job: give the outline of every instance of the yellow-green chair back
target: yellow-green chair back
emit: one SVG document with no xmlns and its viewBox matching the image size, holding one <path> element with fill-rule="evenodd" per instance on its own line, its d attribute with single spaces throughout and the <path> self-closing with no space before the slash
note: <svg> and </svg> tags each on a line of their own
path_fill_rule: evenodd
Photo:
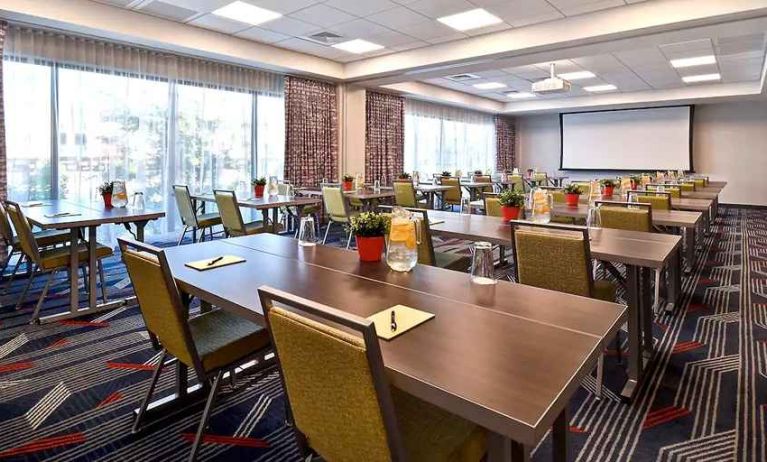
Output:
<svg viewBox="0 0 767 462">
<path fill-rule="evenodd" d="M 6 209 L 2 202 L 0 202 L 0 237 L 4 243 L 8 246 L 12 245 L 13 239 L 14 234 L 10 223 L 10 219 Z"/>
<path fill-rule="evenodd" d="M 451 189 L 444 191 L 443 196 L 443 203 L 446 205 L 460 205 L 462 195 L 460 185 L 460 179 L 453 177 L 441 177 L 441 185 L 446 186 L 451 186 Z"/>
<path fill-rule="evenodd" d="M 597 201 L 596 204 L 599 208 L 600 221 L 603 228 L 645 232 L 652 232 L 652 217 L 651 212 L 652 208 L 650 204 L 638 203 L 622 203 Z"/>
<path fill-rule="evenodd" d="M 694 192 L 695 190 L 695 183 L 691 182 L 687 182 L 689 183 L 680 183 L 679 186 L 682 192 Z"/>
<path fill-rule="evenodd" d="M 322 185 L 322 191 L 323 203 L 325 208 L 325 212 L 332 221 L 346 223 L 349 221 L 349 214 L 348 207 L 345 196 L 340 186 Z"/>
<path fill-rule="evenodd" d="M 575 181 L 570 183 L 570 184 L 574 184 L 578 186 L 581 192 L 581 196 L 589 197 L 591 193 L 591 183 L 589 182 L 579 182 Z"/>
<path fill-rule="evenodd" d="M 17 234 L 20 248 L 23 253 L 34 263 L 39 266 L 41 265 L 41 259 L 39 249 L 32 228 L 24 214 L 20 205 L 14 202 L 8 201 L 6 207 L 9 215 Z"/>
<path fill-rule="evenodd" d="M 473 181 L 477 183 L 488 183 L 491 185 L 487 187 L 483 187 L 479 190 L 481 194 L 482 193 L 492 193 L 494 189 L 492 185 L 492 179 L 490 175 L 474 175 L 472 178 Z"/>
<path fill-rule="evenodd" d="M 261 287 L 259 294 L 278 361 L 294 424 L 310 445 L 325 461 L 379 461 L 404 460 L 404 447 L 397 426 L 393 402 L 386 377 L 374 325 L 368 320 L 266 287 Z"/>
<path fill-rule="evenodd" d="M 486 193 L 483 195 L 484 203 L 484 207 L 486 215 L 489 216 L 499 217 L 503 216 L 502 211 L 502 207 L 499 199 L 497 194 L 492 194 Z"/>
<path fill-rule="evenodd" d="M 697 178 L 693 180 L 693 182 L 696 188 L 700 188 L 705 187 L 706 183 L 706 180 L 703 178 Z"/>
<path fill-rule="evenodd" d="M 508 175 L 507 179 L 509 186 L 513 191 L 524 192 L 525 190 L 525 183 L 522 175 Z"/>
<path fill-rule="evenodd" d="M 586 228 L 560 225 L 542 225 L 512 220 L 512 240 L 517 271 L 517 278 L 519 283 L 556 291 L 582 296 L 591 297 L 594 285 L 588 235 Z"/>
<path fill-rule="evenodd" d="M 408 180 L 402 181 L 398 180 L 393 182 L 395 197 L 395 202 L 398 206 L 405 207 L 417 207 L 416 193 L 412 181 Z"/>
<path fill-rule="evenodd" d="M 195 209 L 194 209 L 190 193 L 187 185 L 173 185 L 173 187 L 176 203 L 183 225 L 194 228 L 198 227 L 198 223 Z"/>
<path fill-rule="evenodd" d="M 230 236 L 242 236 L 246 234 L 245 226 L 238 203 L 235 192 L 228 190 L 214 190 L 214 194 L 217 206 L 221 217 L 222 223 Z"/>
<path fill-rule="evenodd" d="M 548 181 L 547 173 L 543 172 L 545 173 L 535 173 L 533 177 L 533 179 L 538 185 L 539 186 L 546 186 L 549 184 Z"/>
<path fill-rule="evenodd" d="M 671 201 L 672 195 L 670 192 L 646 191 L 631 191 L 627 194 L 629 199 L 636 198 L 636 202 L 650 204 L 653 210 L 665 210 L 663 211 L 671 210 Z"/>
</svg>

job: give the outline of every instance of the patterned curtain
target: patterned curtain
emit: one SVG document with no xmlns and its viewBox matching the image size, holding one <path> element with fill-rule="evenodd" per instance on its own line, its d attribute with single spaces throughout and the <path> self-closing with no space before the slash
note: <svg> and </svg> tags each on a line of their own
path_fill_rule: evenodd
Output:
<svg viewBox="0 0 767 462">
<path fill-rule="evenodd" d="M 503 172 L 513 169 L 516 164 L 516 148 L 515 143 L 516 133 L 514 119 L 505 116 L 497 115 L 495 118 L 497 144 L 497 152 L 496 171 Z"/>
<path fill-rule="evenodd" d="M 6 145 L 5 128 L 4 109 L 3 86 L 3 59 L 2 61 L 6 32 L 7 34 L 8 25 L 5 21 L 0 21 L 0 200 L 5 200 L 7 197 L 7 179 L 6 156 Z"/>
<path fill-rule="evenodd" d="M 336 85 L 329 83 L 289 76 L 285 79 L 285 129 L 286 133 L 285 152 L 285 179 L 295 185 L 301 187 L 316 187 L 324 179 L 338 181 L 338 126 Z"/>
<path fill-rule="evenodd" d="M 399 96 L 367 91 L 366 96 L 366 143 L 365 162 L 366 182 L 371 183 L 379 179 L 383 185 L 388 185 L 404 168 L 404 98 Z"/>
</svg>

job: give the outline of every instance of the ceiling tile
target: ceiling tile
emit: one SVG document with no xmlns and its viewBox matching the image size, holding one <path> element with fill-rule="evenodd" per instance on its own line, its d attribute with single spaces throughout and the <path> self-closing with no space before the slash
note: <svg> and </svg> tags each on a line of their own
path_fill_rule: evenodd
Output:
<svg viewBox="0 0 767 462">
<path fill-rule="evenodd" d="M 661 51 L 669 60 L 683 58 L 714 54 L 713 46 L 710 38 L 683 42 L 662 45 L 659 47 Z"/>
<path fill-rule="evenodd" d="M 414 41 L 392 47 L 392 51 L 403 51 L 420 48 L 430 45 L 428 42 L 417 40 L 419 41 Z"/>
<path fill-rule="evenodd" d="M 419 0 L 408 5 L 408 7 L 433 19 L 466 11 L 476 9 L 476 6 L 466 0 Z"/>
<path fill-rule="evenodd" d="M 367 17 L 366 19 L 373 22 L 390 28 L 396 30 L 401 31 L 409 26 L 423 22 L 429 19 L 425 16 L 407 8 L 399 6 L 397 7 L 377 13 Z"/>
<path fill-rule="evenodd" d="M 324 27 L 330 27 L 334 25 L 354 20 L 356 17 L 337 9 L 329 7 L 323 4 L 317 4 L 310 7 L 292 13 L 288 16 L 309 23 L 318 25 Z"/>
<path fill-rule="evenodd" d="M 237 33 L 236 36 L 246 39 L 252 40 L 265 43 L 273 43 L 292 38 L 287 35 L 267 30 L 257 27 L 253 27 L 244 31 Z"/>
<path fill-rule="evenodd" d="M 625 6 L 624 0 L 547 0 L 561 12 L 567 16 L 571 16 L 583 14 L 605 9 L 620 6 Z"/>
<path fill-rule="evenodd" d="M 280 33 L 297 37 L 321 31 L 323 28 L 288 16 L 284 16 L 260 25 L 261 28 Z"/>
<path fill-rule="evenodd" d="M 419 23 L 413 24 L 401 30 L 402 32 L 419 39 L 431 42 L 437 43 L 450 40 L 454 40 L 467 37 L 466 35 L 438 22 L 430 20 L 426 20 Z M 433 41 L 438 40 L 437 42 Z"/>
<path fill-rule="evenodd" d="M 122 7 L 126 7 L 134 1 L 135 0 L 95 0 L 96 2 L 105 4 L 110 5 L 118 6 Z"/>
<path fill-rule="evenodd" d="M 384 34 L 391 31 L 390 29 L 363 19 L 357 19 L 352 21 L 333 26 L 330 30 L 340 34 L 351 39 L 358 38 L 364 38 L 374 36 L 378 34 Z"/>
<path fill-rule="evenodd" d="M 159 1 L 154 1 L 145 5 L 137 11 L 139 11 L 156 16 L 179 21 L 183 21 L 194 16 L 199 13 L 193 10 L 177 6 L 172 4 Z"/>
<path fill-rule="evenodd" d="M 196 26 L 231 34 L 239 32 L 252 27 L 250 25 L 220 17 L 210 14 L 206 14 L 187 23 Z"/>
<path fill-rule="evenodd" d="M 165 3 L 171 4 L 179 7 L 199 12 L 207 13 L 215 10 L 232 2 L 234 0 L 161 0 Z M 135 3 L 135 0 L 132 1 Z"/>
<path fill-rule="evenodd" d="M 335 57 L 342 56 L 344 52 L 331 47 L 318 44 L 298 38 L 292 38 L 279 42 L 279 46 L 297 51 L 308 53 L 318 56 L 326 57 L 331 59 Z"/>
<path fill-rule="evenodd" d="M 364 17 L 386 10 L 396 7 L 396 4 L 388 0 L 329 0 L 324 3 L 329 6 L 336 8 L 356 16 Z"/>
<path fill-rule="evenodd" d="M 372 42 L 389 48 L 414 42 L 413 37 L 395 31 L 387 30 L 387 31 L 367 36 L 366 39 Z"/>
<path fill-rule="evenodd" d="M 747 52 L 762 52 L 765 47 L 765 34 L 762 33 L 736 37 L 721 37 L 715 40 L 715 46 L 717 54 L 726 55 L 737 54 Z"/>
<path fill-rule="evenodd" d="M 500 31 L 506 30 L 511 28 L 511 26 L 505 22 L 502 23 L 484 27 L 463 32 L 470 36 L 477 36 Z"/>
<path fill-rule="evenodd" d="M 288 14 L 311 6 L 322 2 L 322 0 L 243 0 L 245 1 L 259 7 L 284 14 Z"/>
</svg>

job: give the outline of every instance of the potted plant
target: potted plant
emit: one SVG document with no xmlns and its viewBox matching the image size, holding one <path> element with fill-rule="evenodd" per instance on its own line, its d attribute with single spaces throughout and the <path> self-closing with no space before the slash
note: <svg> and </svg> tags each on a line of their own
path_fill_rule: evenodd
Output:
<svg viewBox="0 0 767 462">
<path fill-rule="evenodd" d="M 266 184 L 267 184 L 267 178 L 263 177 L 252 180 L 252 184 L 254 188 L 254 195 L 257 199 L 263 197 Z"/>
<path fill-rule="evenodd" d="M 452 175 L 453 174 L 449 171 L 443 171 L 441 175 L 443 177 L 451 177 Z"/>
<path fill-rule="evenodd" d="M 579 197 L 582 192 L 579 185 L 571 183 L 564 188 L 563 191 L 565 195 L 565 200 L 567 205 L 577 207 L 579 202 Z"/>
<path fill-rule="evenodd" d="M 359 257 L 361 261 L 370 262 L 380 262 L 384 248 L 385 237 L 388 232 L 390 222 L 387 216 L 374 212 L 364 212 L 350 219 L 350 230 L 355 236 Z"/>
<path fill-rule="evenodd" d="M 412 178 L 410 174 L 406 172 L 403 172 L 398 175 L 398 179 L 401 180 L 409 180 Z"/>
<path fill-rule="evenodd" d="M 616 181 L 612 179 L 604 179 L 600 181 L 601 188 L 603 196 L 612 196 L 614 193 L 614 189 L 616 186 Z"/>
<path fill-rule="evenodd" d="M 499 202 L 502 210 L 503 218 L 506 221 L 518 219 L 521 211 L 524 206 L 525 198 L 524 194 L 519 192 L 507 189 L 502 192 L 498 195 Z"/>
<path fill-rule="evenodd" d="M 354 188 L 354 178 L 352 175 L 348 174 L 344 174 L 342 177 L 342 187 L 343 191 L 352 191 Z"/>
<path fill-rule="evenodd" d="M 474 175 L 480 176 L 484 174 L 483 173 L 482 170 L 475 170 L 474 173 Z"/>
<path fill-rule="evenodd" d="M 633 175 L 630 177 L 631 185 L 631 189 L 633 190 L 637 190 L 642 181 L 642 179 L 641 175 Z"/>
<path fill-rule="evenodd" d="M 112 204 L 113 182 L 106 182 L 98 187 L 99 192 L 103 198 L 105 208 L 112 208 Z"/>
</svg>

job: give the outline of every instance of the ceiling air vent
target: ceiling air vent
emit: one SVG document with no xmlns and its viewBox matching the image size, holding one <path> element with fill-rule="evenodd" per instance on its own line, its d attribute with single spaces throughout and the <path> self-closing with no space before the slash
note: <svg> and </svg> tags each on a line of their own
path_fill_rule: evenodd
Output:
<svg viewBox="0 0 767 462">
<path fill-rule="evenodd" d="M 446 78 L 453 81 L 458 82 L 463 82 L 477 79 L 481 78 L 479 76 L 472 74 L 466 73 L 464 74 L 460 74 L 448 76 Z"/>
<path fill-rule="evenodd" d="M 339 43 L 344 40 L 343 36 L 330 32 L 325 31 L 308 36 L 303 37 L 306 39 L 319 44 L 329 46 Z"/>
</svg>

